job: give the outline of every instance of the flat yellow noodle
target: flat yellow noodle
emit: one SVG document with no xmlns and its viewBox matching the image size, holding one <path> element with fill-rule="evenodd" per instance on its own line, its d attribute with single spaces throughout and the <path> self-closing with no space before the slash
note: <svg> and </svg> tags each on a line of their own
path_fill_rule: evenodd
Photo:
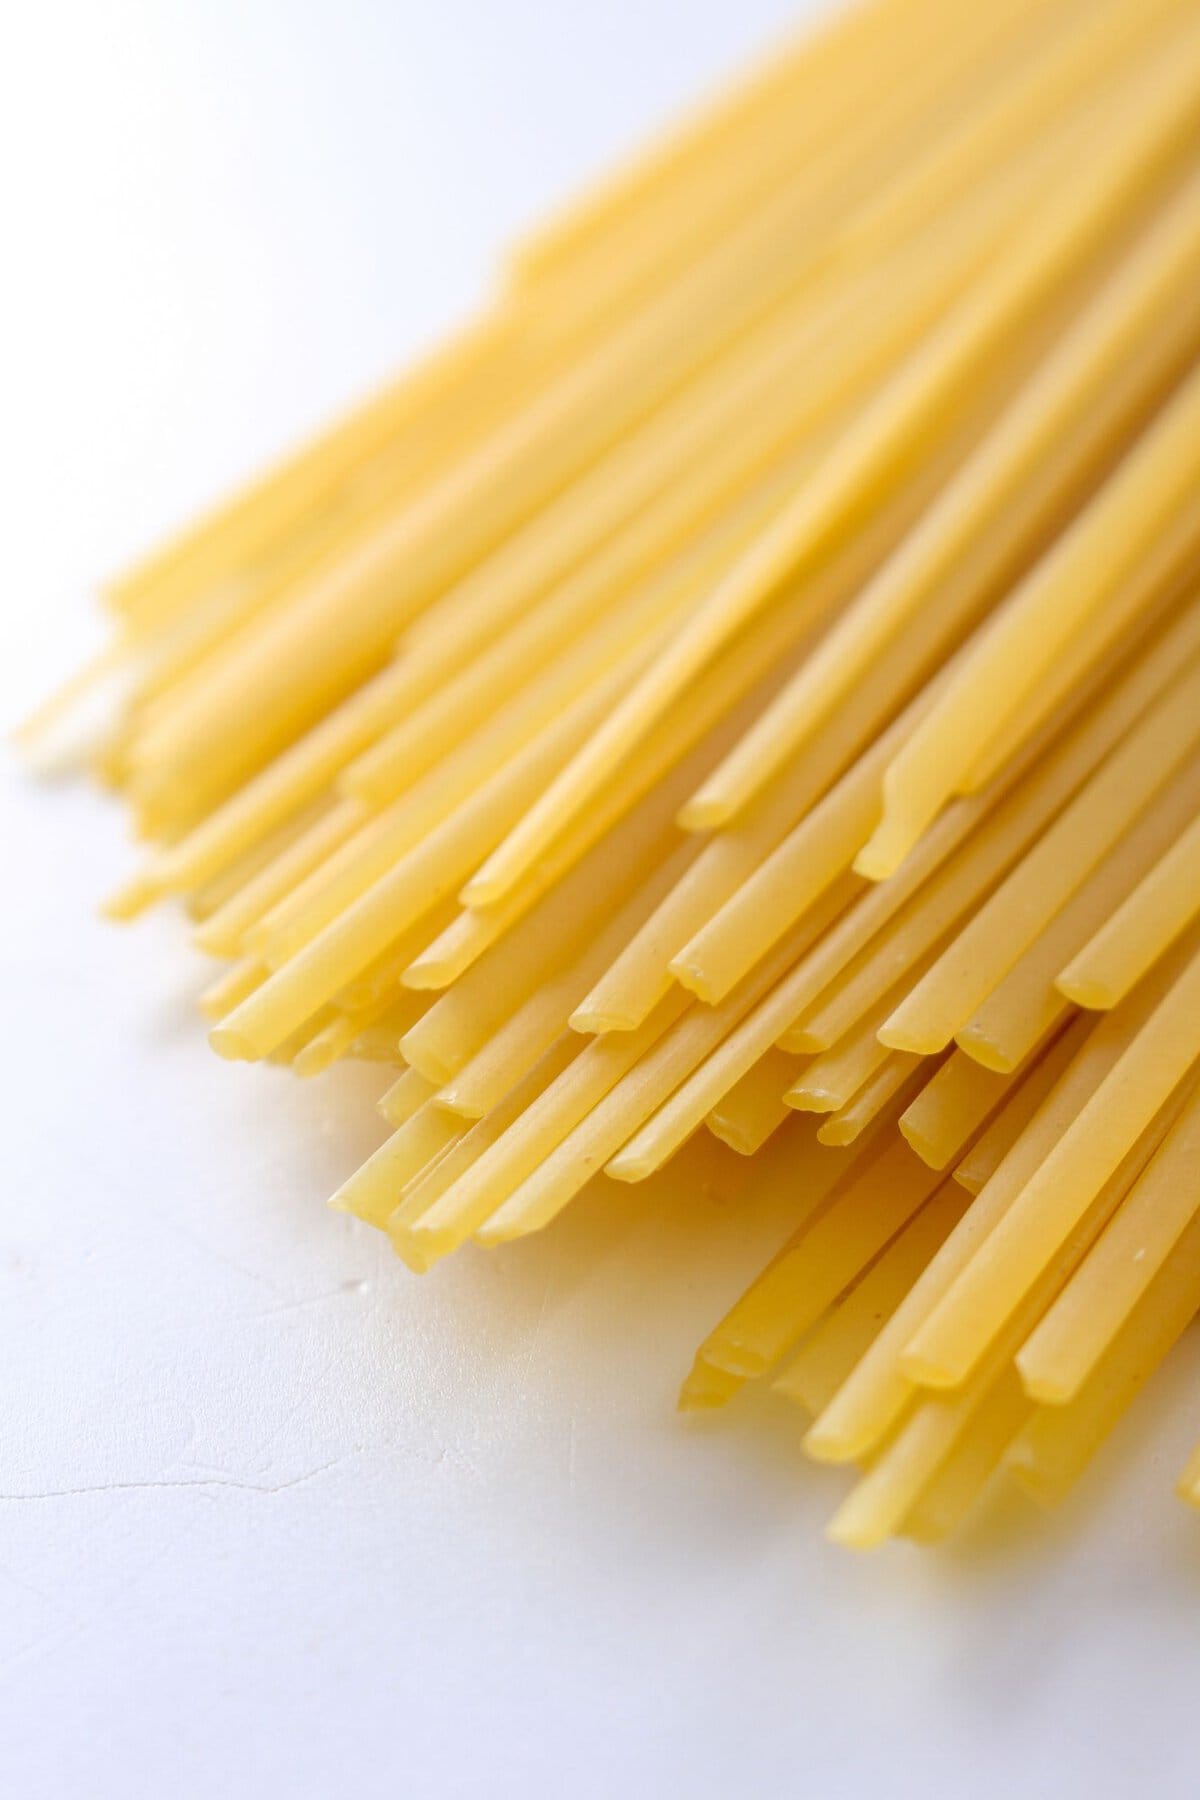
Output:
<svg viewBox="0 0 1200 1800">
<path fill-rule="evenodd" d="M 586 1042 L 568 1065 L 504 1131 L 410 1228 L 428 1259 L 447 1253 L 491 1219 L 513 1193 L 570 1138 L 581 1122 L 595 1116 L 604 1099 L 670 1029 L 689 1004 L 684 995 L 669 995 L 639 1031 Z M 579 1187 L 601 1166 L 598 1158 L 582 1177 Z"/>
<path fill-rule="evenodd" d="M 448 896 L 478 856 L 482 845 L 498 836 L 504 817 L 514 815 L 544 780 L 545 772 L 585 723 L 573 712 L 479 788 L 468 802 L 398 860 L 219 1025 L 210 1040 L 220 1054 L 247 1060 L 264 1054 L 421 919 L 433 904 Z M 593 703 L 598 710 L 605 704 L 603 690 Z"/>
<path fill-rule="evenodd" d="M 1200 475 L 1200 370 L 1185 382 L 1095 499 L 1003 607 L 928 719 L 923 722 L 890 768 L 885 781 L 885 818 L 859 861 L 859 871 L 877 880 L 893 871 L 940 807 L 954 792 L 989 739 L 996 736 L 1072 636 L 1082 631 L 1169 525 L 1173 514 L 1194 494 Z"/>
<path fill-rule="evenodd" d="M 466 1120 L 488 1117 L 567 1029 L 571 999 L 578 989 L 570 970 L 536 989 L 523 1004 L 488 1037 L 472 1057 L 438 1089 L 439 1104 Z"/>
<path fill-rule="evenodd" d="M 819 1142 L 837 1146 L 851 1144 L 899 1095 L 911 1092 L 914 1078 L 927 1071 L 924 1059 L 893 1051 L 869 1079 L 863 1083 L 856 1093 L 821 1124 L 817 1133 Z"/>
<path fill-rule="evenodd" d="M 1077 432 L 1079 417 L 1094 408 L 1102 422 L 1111 419 L 1123 364 L 1144 362 L 1147 335 L 1155 353 L 1137 372 L 1147 386 L 1171 355 L 1162 324 L 1164 314 L 1179 341 L 1193 341 L 1197 331 L 1194 306 L 1180 307 L 1178 300 L 1192 296 L 1200 273 L 1200 183 L 1192 181 L 1151 229 L 1128 262 L 1119 264 L 1078 321 L 1030 378 L 897 555 L 878 574 L 701 792 L 706 815 L 714 821 L 740 810 L 786 756 L 826 721 L 880 655 L 895 655 L 905 630 L 986 526 L 1015 502 L 1038 467 L 1054 463 L 1061 441 Z"/>
<path fill-rule="evenodd" d="M 389 665 L 311 729 L 186 836 L 185 840 L 162 853 L 147 873 L 159 891 L 177 891 L 192 888 L 213 877 L 237 855 L 322 792 L 362 745 L 367 744 L 400 707 L 410 702 L 414 684 L 410 666 L 403 659 Z"/>
<path fill-rule="evenodd" d="M 967 1198 L 951 1184 L 943 1183 L 888 1245 L 844 1297 L 815 1328 L 772 1384 L 775 1391 L 816 1417 L 831 1400 L 963 1212 Z"/>
<path fill-rule="evenodd" d="M 827 596 L 803 589 L 768 615 L 721 659 L 683 703 L 664 719 L 643 747 L 639 758 L 560 839 L 526 879 L 495 905 L 470 909 L 410 968 L 406 980 L 413 986 L 447 986 L 475 961 L 648 791 L 678 765 L 692 783 L 697 776 L 684 762 L 693 751 L 702 762 L 716 756 L 783 674 L 787 657 L 814 625 L 813 612 L 825 604 Z"/>
<path fill-rule="evenodd" d="M 705 845 L 693 867 L 617 959 L 580 1008 L 578 1022 L 582 1029 L 633 1028 L 669 986 L 672 979 L 671 960 L 729 897 L 870 740 L 870 735 L 887 716 L 898 687 L 893 671 L 876 671 L 807 756 L 796 759 L 733 830 L 723 831 Z M 883 515 L 819 578 L 833 596 L 843 596 L 876 561 L 898 529 L 898 519 Z"/>
<path fill-rule="evenodd" d="M 702 1342 L 678 1397 L 680 1410 L 723 1405 L 745 1384 L 746 1376 L 732 1373 L 721 1365 L 729 1360 L 723 1345 L 751 1341 L 761 1332 L 773 1333 L 779 1328 L 775 1314 L 788 1306 L 788 1280 L 773 1273 L 801 1240 L 809 1224 L 832 1193 L 842 1188 L 866 1166 L 868 1145 L 862 1144 L 847 1152 L 830 1151 L 819 1145 L 805 1124 L 790 1121 L 759 1157 L 740 1165 L 748 1171 L 744 1195 L 753 1201 L 768 1201 L 782 1193 L 787 1200 L 793 1228 L 777 1253 Z"/>
<path fill-rule="evenodd" d="M 946 176 L 952 176 L 952 192 L 955 184 L 977 193 L 980 185 L 969 181 L 970 158 L 964 157 L 962 146 L 955 146 L 955 155 L 947 155 L 945 146 L 938 145 L 933 169 L 921 169 L 926 182 L 916 182 L 916 191 L 908 196 L 907 207 L 930 205 L 930 175 L 939 175 L 943 181 L 943 206 L 945 202 Z M 1084 44 L 1080 45 L 1073 40 L 1067 40 L 1065 68 L 1053 62 L 1050 68 L 1038 65 L 1034 71 L 1033 84 L 1040 95 L 1040 102 L 1044 111 L 1056 91 L 1056 76 L 1061 87 L 1061 74 L 1078 78 L 1078 60 L 1082 50 L 1087 62 L 1087 31 Z M 1004 90 L 1000 99 L 1000 112 L 1016 116 L 1022 129 L 1007 144 L 1008 153 L 1031 135 L 1031 102 L 1034 97 L 1021 86 L 1013 90 Z M 856 231 L 846 235 L 852 242 L 865 230 L 871 232 L 876 214 L 889 222 L 893 231 L 897 213 L 906 211 L 898 197 L 889 196 L 891 204 L 867 209 L 867 215 Z M 981 156 L 984 169 L 989 166 L 988 157 L 994 157 L 998 147 L 990 140 L 995 139 L 1000 121 L 999 117 L 992 122 L 991 139 L 973 119 L 970 134 L 982 140 L 975 150 L 978 167 Z M 1130 31 L 1130 19 L 1118 17 L 1116 22 L 1118 40 L 1126 40 Z M 1105 22 L 1106 29 L 1098 34 L 1104 41 L 1112 35 L 1112 24 Z M 1108 52 L 1112 60 L 1112 46 Z M 1009 129 L 1009 140 L 1013 135 Z"/>
<path fill-rule="evenodd" d="M 628 1161 L 611 1161 L 658 1106 L 741 1019 L 806 946 L 808 926 L 802 921 L 795 932 L 717 1008 L 690 1008 L 634 1068 L 632 1058 L 624 1078 L 535 1165 L 478 1232 L 481 1242 L 497 1242 L 542 1228 L 566 1206 L 597 1168 L 625 1180 L 642 1178 Z M 599 1050 L 639 1035 L 615 1033 L 594 1042 L 590 1049 Z M 677 991 L 660 1004 L 660 1009 L 686 998 Z"/>
<path fill-rule="evenodd" d="M 1006 1466 L 1033 1496 L 1049 1506 L 1058 1503 L 1070 1490 L 1099 1447 L 1187 1327 L 1200 1307 L 1200 1221 L 1193 1220 L 1179 1241 L 1175 1255 L 1163 1265 L 1077 1394 L 1065 1405 L 1039 1407 L 1006 1456 Z"/>
<path fill-rule="evenodd" d="M 1200 496 L 1196 496 L 1177 512 L 1109 600 L 1088 631 L 1076 637 L 1035 686 L 1033 693 L 1020 705 L 1006 728 L 995 733 L 963 779 L 963 791 L 972 793 L 988 783 L 1023 746 L 1029 734 L 1040 728 L 1084 681 L 1096 658 L 1110 653 L 1115 642 L 1151 633 L 1158 619 L 1175 609 L 1186 594 L 1193 599 L 1200 574 Z"/>
<path fill-rule="evenodd" d="M 663 858 L 659 832 L 646 833 L 645 854 L 635 858 L 627 830 L 602 841 L 603 866 L 597 869 L 595 854 L 585 859 L 508 934 L 437 999 L 432 1033 L 423 1029 L 408 1047 L 429 1058 L 449 1081 L 489 1047 L 491 1026 L 509 1018 L 519 1000 L 523 1010 L 539 998 L 537 985 L 516 980 L 523 964 L 533 959 L 540 938 L 539 974 L 554 974 L 555 1009 L 565 1006 L 560 1028 L 574 1022 L 575 1006 L 589 982 L 672 886 L 694 855 L 694 846 L 679 843 Z M 614 862 L 620 871 L 607 887 L 602 882 Z M 635 823 L 658 827 L 662 820 L 653 815 Z"/>
<path fill-rule="evenodd" d="M 804 1447 L 818 1460 L 837 1462 L 860 1460 L 885 1438 L 912 1403 L 919 1385 L 903 1368 L 900 1360 L 914 1335 L 970 1261 L 997 1221 L 1003 1218 L 1026 1183 L 1111 1070 L 1158 996 L 1152 992 L 1132 1009 L 1132 1018 L 1112 1021 L 1093 1030 L 1082 1042 L 1067 1034 L 1034 1073 L 1058 1075 L 989 1180 L 844 1385 L 807 1434 Z M 1073 1052 L 1064 1069 L 1057 1068 L 1065 1049 Z"/>
<path fill-rule="evenodd" d="M 987 811 L 980 797 L 956 803 L 939 821 L 901 874 L 858 898 L 735 1031 L 728 1036 L 621 1153 L 635 1165 L 650 1157 L 657 1167 L 778 1038 L 782 1047 L 800 1053 L 811 1046 L 807 1034 L 793 1044 L 790 1029 L 797 1018 L 805 1022 L 812 1002 L 870 940 Z M 1068 792 L 1103 748 L 1126 726 L 1169 675 L 1180 643 L 1171 637 L 1154 648 L 1121 689 L 1120 699 L 1100 710 L 1088 723 L 1078 759 L 1064 773 Z M 1194 625 L 1200 635 L 1200 614 Z"/>
<path fill-rule="evenodd" d="M 724 510 L 707 520 L 699 536 L 685 536 L 714 495 L 704 492 L 694 506 L 681 504 L 690 490 L 684 480 L 670 488 L 658 506 L 636 514 L 624 531 L 601 541 L 598 552 L 528 607 L 525 593 L 515 594 L 509 612 L 488 630 L 506 591 L 495 583 L 490 560 L 478 571 L 479 600 L 465 612 L 459 633 L 442 627 L 433 643 L 419 638 L 414 649 L 418 662 L 450 667 L 448 676 L 350 766 L 341 780 L 344 788 L 375 807 L 393 799 L 461 740 L 462 721 L 522 690 L 530 677 L 556 659 L 578 660 L 584 646 L 611 633 L 614 605 L 635 622 L 639 616 L 670 618 L 723 569 L 783 497 L 787 485 L 811 459 L 815 446 L 791 447 Z"/>
<path fill-rule="evenodd" d="M 411 1024 L 420 1002 L 414 995 L 384 996 L 374 1005 L 357 1012 L 341 1013 L 326 1024 L 318 1034 L 310 1039 L 292 1061 L 293 1070 L 301 1077 L 310 1078 L 322 1073 L 347 1053 L 354 1053 L 360 1041 L 369 1033 L 375 1033 L 375 1050 L 384 1052 L 384 1059 L 401 1063 L 400 1040 Z"/>
<path fill-rule="evenodd" d="M 801 1151 L 796 1171 L 806 1177 L 811 1168 L 823 1171 L 822 1180 L 797 1179 L 796 1186 L 799 1220 L 796 1230 L 775 1258 L 712 1331 L 699 1350 L 697 1360 L 745 1380 L 761 1378 L 775 1368 L 813 1324 L 919 1210 L 937 1183 L 902 1145 L 873 1146 L 864 1157 L 820 1148 L 810 1139 L 808 1151 Z M 778 1140 L 796 1156 L 794 1136 Z"/>
<path fill-rule="evenodd" d="M 358 833 L 262 922 L 260 948 L 274 964 L 289 960 L 373 884 L 394 869 L 403 856 L 421 848 L 439 829 L 451 831 L 453 818 L 463 824 L 479 806 L 485 788 L 492 796 L 493 816 L 500 820 L 518 811 L 528 793 L 571 743 L 578 740 L 648 653 L 646 644 L 625 645 L 617 664 L 601 662 L 595 680 L 580 669 L 564 691 L 541 694 L 533 681 L 528 696 L 517 696 L 462 735 L 455 750 L 382 811 L 369 818 Z"/>
<path fill-rule="evenodd" d="M 408 1265 L 418 1272 L 426 1272 L 435 1262 L 467 1239 L 472 1229 L 472 1211 L 460 1207 L 449 1224 L 443 1216 L 441 1230 L 421 1235 L 414 1229 L 502 1138 L 532 1104 L 548 1091 L 583 1049 L 572 1033 L 564 1032 L 487 1116 L 477 1121 L 461 1121 L 461 1131 L 442 1155 L 394 1190 L 386 1227 L 393 1246 Z"/>
<path fill-rule="evenodd" d="M 850 1031 L 829 1049 L 813 1057 L 786 1096 L 788 1104 L 800 1110 L 835 1113 L 845 1106 L 889 1061 L 894 1054 L 879 1038 L 879 1028 L 895 1001 L 895 990 L 890 990 Z M 921 968 L 920 963 L 901 977 L 900 987 L 919 977 Z M 929 952 L 924 960 L 927 966 L 934 952 Z"/>
<path fill-rule="evenodd" d="M 999 1108 L 1023 1070 L 1002 1076 L 984 1068 L 957 1049 L 946 1058 L 900 1116 L 899 1129 L 912 1149 L 930 1166 L 942 1170 L 957 1159 L 969 1141 Z"/>
<path fill-rule="evenodd" d="M 425 1103 L 434 1099 L 438 1089 L 415 1069 L 407 1067 L 401 1073 L 380 1098 L 377 1104 L 378 1111 L 393 1128 L 398 1128 L 407 1122 Z"/>
<path fill-rule="evenodd" d="M 670 967 L 677 979 L 709 1003 L 720 1000 L 793 923 L 849 866 L 878 814 L 880 780 L 891 754 L 935 700 L 935 693 L 921 692 L 830 789 L 673 958 Z"/>
<path fill-rule="evenodd" d="M 1062 1405 L 1073 1400 L 1169 1256 L 1177 1255 L 1179 1241 L 1200 1208 L 1200 1096 L 1194 1096 L 1084 1263 L 1017 1355 L 1016 1363 L 1027 1393 L 1042 1404 Z"/>
<path fill-rule="evenodd" d="M 809 916 L 804 934 L 792 934 L 798 964 L 789 974 L 782 974 L 783 959 L 776 965 L 783 979 L 760 983 L 753 973 L 741 987 L 765 996 L 747 1009 L 732 995 L 717 1008 L 697 1013 L 698 1020 L 718 1018 L 720 1028 L 712 1032 L 712 1042 L 658 1103 L 605 1168 L 615 1179 L 642 1180 L 668 1160 L 735 1086 L 771 1050 L 773 1014 L 788 1011 L 788 986 L 804 968 L 806 942 L 816 941 L 847 906 L 851 893 L 844 888 L 827 894 Z"/>
<path fill-rule="evenodd" d="M 442 1103 L 467 1116 L 483 1116 L 509 1091 L 561 1031 L 566 1030 L 575 1006 L 596 972 L 610 959 L 614 943 L 621 940 L 677 876 L 679 865 L 692 851 L 686 843 L 677 848 L 567 967 L 554 979 L 532 989 L 523 1003 L 461 1064 L 455 1055 L 456 1070 L 443 1087 Z M 443 999 L 456 994 L 458 983 Z"/>
<path fill-rule="evenodd" d="M 1005 1370 L 989 1391 L 986 1404 L 969 1421 L 897 1527 L 898 1533 L 922 1545 L 938 1544 L 948 1537 L 960 1524 L 1001 1465 L 1005 1453 L 1029 1418 L 1032 1406 L 1013 1370 Z"/>
<path fill-rule="evenodd" d="M 447 902 L 443 902 L 416 921 L 390 946 L 337 993 L 337 1003 L 347 1011 L 356 1011 L 373 1005 L 384 995 L 399 999 L 404 993 L 402 977 L 411 959 L 444 925 L 453 910 Z"/>
<path fill-rule="evenodd" d="M 1198 951 L 1009 1207 L 906 1347 L 905 1372 L 927 1385 L 951 1386 L 964 1381 L 989 1344 L 1129 1150 L 1189 1072 L 1200 1051 L 1200 957 Z"/>
<path fill-rule="evenodd" d="M 894 971 L 925 950 L 989 889 L 1143 714 L 1177 673 L 1180 661 L 1200 652 L 1200 608 L 1175 621 L 1108 691 L 1101 690 L 1091 711 L 1084 708 L 1059 741 L 1041 742 L 1042 755 L 1014 762 L 992 790 L 953 803 L 926 835 L 902 869 L 858 904 L 857 917 L 881 928 L 876 943 L 856 929 L 853 961 L 831 939 L 827 991 L 797 1019 L 783 1047 L 812 1051 L 833 1042 L 856 1022 L 894 979 Z"/>
<path fill-rule="evenodd" d="M 323 797 L 304 806 L 282 825 L 275 826 L 209 880 L 192 888 L 183 899 L 187 915 L 198 924 L 202 924 L 214 915 L 310 830 L 329 809 L 329 800 Z"/>
<path fill-rule="evenodd" d="M 261 961 L 252 957 L 246 957 L 234 963 L 203 991 L 198 1000 L 198 1007 L 203 1017 L 214 1022 L 222 1018 L 265 979 L 269 971 Z"/>
<path fill-rule="evenodd" d="M 663 845 L 675 839 L 670 824 L 674 799 L 688 775 L 686 768 L 647 792 L 508 926 L 444 990 L 426 1018 L 427 1025 L 408 1047 L 415 1061 L 428 1061 L 430 1073 L 442 1082 L 453 1074 L 459 1058 L 480 1048 L 478 1021 L 501 1018 L 522 993 L 525 969 L 555 968 L 562 957 L 577 955 L 582 945 L 610 935 L 599 923 L 610 906 L 633 904 L 632 895 L 660 878 L 655 871 L 670 863 L 681 852 L 674 848 L 663 859 Z"/>
<path fill-rule="evenodd" d="M 1200 818 L 1199 814 L 1057 977 L 1055 984 L 1066 999 L 1080 1006 L 1107 1010 L 1119 1004 L 1147 971 L 1195 919 L 1200 908 Z"/>
<path fill-rule="evenodd" d="M 857 1548 L 873 1548 L 899 1529 L 974 1427 L 975 1421 L 990 1410 L 994 1396 L 1012 1388 L 1014 1353 L 1053 1297 L 1071 1275 L 1169 1129 L 1169 1117 L 1156 1120 L 1129 1151 L 1059 1251 L 1023 1296 L 1018 1308 L 964 1382 L 945 1392 L 917 1394 L 906 1418 L 832 1519 L 828 1534 L 838 1543 Z M 890 1323 L 901 1316 L 904 1303 Z"/>
<path fill-rule="evenodd" d="M 1091 1021 L 1077 1017 L 1056 1040 L 1044 1057 L 1034 1062 L 1030 1070 L 1021 1069 L 1004 1078 L 973 1064 L 982 1073 L 1011 1085 L 994 1118 L 952 1171 L 954 1180 L 972 1193 L 978 1193 L 991 1178 L 1040 1106 L 1046 1095 L 1090 1033 Z"/>
<path fill-rule="evenodd" d="M 383 1230 L 403 1187 L 445 1152 L 464 1134 L 464 1124 L 431 1102 L 426 1102 L 341 1186 L 328 1203 L 337 1210 L 348 1212 Z"/>
<path fill-rule="evenodd" d="M 1114 847 L 956 1035 L 957 1041 L 975 1059 L 1001 1072 L 1014 1070 L 1053 1027 L 1067 1015 L 1070 1005 L 1055 984 L 1055 974 L 1065 960 L 1116 908 L 1177 835 L 1200 804 L 1200 760 L 1183 768 Z"/>
<path fill-rule="evenodd" d="M 883 1040 L 893 1047 L 927 1054 L 945 1048 L 1044 927 L 1050 922 L 1146 805 L 1155 797 L 1200 738 L 1200 663 L 1186 668 L 1162 700 L 1114 751 L 1011 873 L 976 912 L 945 953 L 882 1027 Z M 968 1053 L 986 1060 L 986 1042 L 974 1039 L 962 1043 Z"/>
<path fill-rule="evenodd" d="M 337 802 L 331 806 L 297 839 L 197 928 L 196 943 L 211 955 L 241 955 L 252 931 L 267 914 L 360 829 L 364 818 L 363 810 L 355 802 Z"/>
<path fill-rule="evenodd" d="M 706 1119 L 709 1130 L 738 1154 L 753 1156 L 790 1115 L 784 1094 L 796 1076 L 797 1060 L 781 1052 L 771 1051 L 730 1089 Z"/>
</svg>

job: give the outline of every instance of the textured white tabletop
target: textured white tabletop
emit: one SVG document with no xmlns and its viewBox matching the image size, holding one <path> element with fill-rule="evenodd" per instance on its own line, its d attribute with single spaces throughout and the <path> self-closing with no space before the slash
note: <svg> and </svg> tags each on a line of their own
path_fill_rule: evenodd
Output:
<svg viewBox="0 0 1200 1800">
<path fill-rule="evenodd" d="M 131 865 L 121 817 L 92 792 L 30 788 L 7 761 L 0 790 L 0 1041 L 6 1126 L 0 1209 L 0 1791 L 26 1800 L 357 1796 L 836 1797 L 1195 1795 L 1200 1746 L 1200 1524 L 1171 1498 L 1170 1483 L 1200 1425 L 1200 1341 L 1186 1342 L 1060 1518 L 1008 1503 L 963 1544 L 935 1557 L 902 1548 L 857 1561 L 820 1539 L 841 1480 L 804 1464 L 787 1414 L 753 1406 L 699 1426 L 673 1413 L 674 1389 L 695 1341 L 781 1235 L 779 1222 L 701 1200 L 672 1214 L 648 1211 L 635 1189 L 575 1213 L 540 1240 L 411 1277 L 368 1230 L 324 1210 L 323 1197 L 378 1138 L 371 1070 L 341 1069 L 313 1086 L 213 1059 L 189 1006 L 206 973 L 171 916 L 123 933 L 96 921 L 93 902 Z M 2 378 L 8 453 L 0 692 L 6 721 L 98 639 L 88 586 L 466 308 L 505 238 L 794 13 L 785 0 L 443 1 L 438 7 L 347 0 L 49 1 L 21 11 L 0 78 L 6 237 L 22 280 L 5 280 Z"/>
</svg>

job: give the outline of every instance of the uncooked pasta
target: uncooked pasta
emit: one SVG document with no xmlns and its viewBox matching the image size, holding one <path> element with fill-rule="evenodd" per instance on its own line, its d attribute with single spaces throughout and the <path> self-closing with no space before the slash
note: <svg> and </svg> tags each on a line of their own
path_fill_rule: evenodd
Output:
<svg viewBox="0 0 1200 1800">
<path fill-rule="evenodd" d="M 697 1349 L 681 1407 L 724 1408 L 751 1382 L 772 1389 L 813 1456 L 854 1474 L 830 1532 L 848 1546 L 944 1538 L 989 1484 L 1009 1479 L 1048 1504 L 1064 1496 L 1200 1307 L 1200 22 L 1189 0 L 867 0 L 790 45 L 513 250 L 491 303 L 444 347 L 111 587 L 112 649 L 29 729 L 48 735 L 89 684 L 120 678 L 122 697 L 89 753 L 95 773 L 125 797 L 146 853 L 109 908 L 120 919 L 178 899 L 217 969 L 200 1002 L 217 1053 L 315 1075 L 343 1056 L 379 1063 L 384 1142 L 332 1197 L 422 1272 L 466 1242 L 495 1246 L 546 1228 L 581 1195 L 624 1182 L 681 1198 L 737 1169 L 735 1206 L 785 1205 L 791 1234 Z M 1200 1451 L 1177 1490 L 1200 1506 Z"/>
</svg>

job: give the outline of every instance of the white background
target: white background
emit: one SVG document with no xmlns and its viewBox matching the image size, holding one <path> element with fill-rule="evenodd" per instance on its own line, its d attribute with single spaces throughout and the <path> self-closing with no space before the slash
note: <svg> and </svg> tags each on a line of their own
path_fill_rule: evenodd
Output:
<svg viewBox="0 0 1200 1800">
<path fill-rule="evenodd" d="M 0 1792 L 42 1796 L 677 1796 L 1194 1796 L 1200 1759 L 1200 1524 L 1171 1498 L 1170 1484 L 1200 1426 L 1197 1342 L 1184 1345 L 1060 1518 L 1006 1502 L 964 1544 L 933 1557 L 902 1547 L 856 1561 L 819 1537 L 841 1480 L 802 1463 L 795 1420 L 764 1406 L 696 1427 L 671 1409 L 692 1345 L 780 1236 L 780 1224 L 702 1199 L 673 1215 L 647 1213 L 634 1190 L 511 1252 L 465 1255 L 420 1282 L 364 1228 L 323 1210 L 322 1199 L 381 1134 L 370 1112 L 378 1077 L 349 1068 L 312 1087 L 212 1059 L 189 1007 L 205 973 L 171 917 L 123 934 L 94 920 L 93 901 L 132 864 L 117 811 L 90 792 L 32 789 L 6 761 L 0 805 L 0 1069 L 6 1113 L 0 1211 Z M 1 700 L 8 721 L 99 639 L 93 582 L 381 374 L 471 304 L 497 251 L 524 224 L 781 25 L 787 0 L 438 0 L 158 0 L 43 0 L 9 14 L 0 84 L 4 487 Z"/>
</svg>

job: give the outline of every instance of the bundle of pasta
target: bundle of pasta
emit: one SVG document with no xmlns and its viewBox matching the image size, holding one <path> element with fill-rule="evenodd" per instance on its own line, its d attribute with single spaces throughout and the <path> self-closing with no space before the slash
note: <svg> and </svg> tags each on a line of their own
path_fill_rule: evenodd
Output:
<svg viewBox="0 0 1200 1800">
<path fill-rule="evenodd" d="M 750 1380 L 767 1381 L 812 1415 L 807 1448 L 863 1471 L 832 1526 L 845 1543 L 941 1536 L 1002 1464 L 1038 1496 L 1061 1496 L 1200 1304 L 1200 24 L 1190 0 L 873 0 L 788 50 L 518 250 L 496 303 L 443 350 L 112 589 L 125 707 L 95 758 L 158 848 L 111 908 L 126 917 L 163 896 L 185 896 L 203 949 L 229 962 L 202 1001 L 219 1053 L 316 1072 L 345 1054 L 396 1065 L 380 1107 L 393 1133 L 335 1196 L 421 1270 L 469 1238 L 492 1245 L 546 1227 L 589 1183 L 657 1178 L 702 1182 L 713 1159 L 746 1158 L 743 1204 L 768 1191 L 790 1198 L 792 1237 L 701 1346 L 681 1403 L 716 1407 Z M 1180 1492 L 1200 1504 L 1195 1459 Z"/>
</svg>

